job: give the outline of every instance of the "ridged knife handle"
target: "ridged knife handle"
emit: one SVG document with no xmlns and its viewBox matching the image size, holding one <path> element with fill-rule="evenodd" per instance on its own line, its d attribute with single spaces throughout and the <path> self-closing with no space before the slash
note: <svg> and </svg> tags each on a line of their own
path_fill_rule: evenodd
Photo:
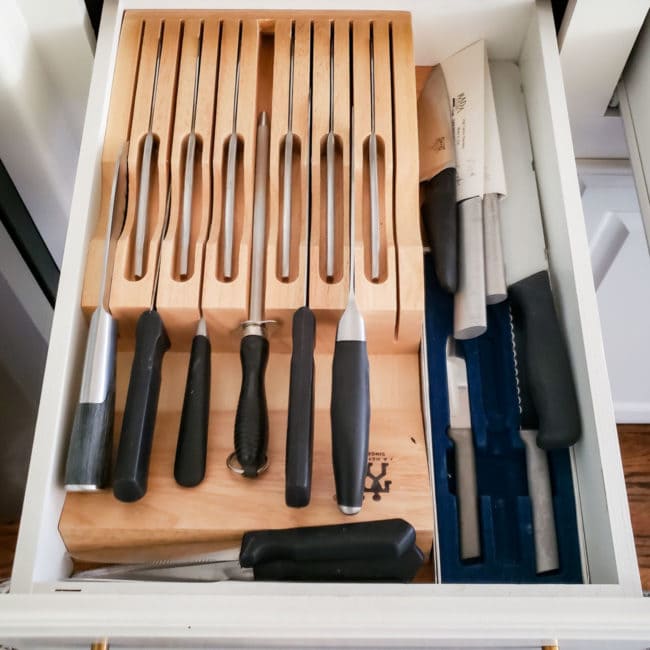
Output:
<svg viewBox="0 0 650 650">
<path fill-rule="evenodd" d="M 259 468 L 265 464 L 268 441 L 268 415 L 265 390 L 265 373 L 269 351 L 269 343 L 263 335 L 251 334 L 243 337 L 241 341 L 240 354 L 242 369 L 242 382 L 235 420 L 234 442 L 237 459 L 242 468 L 244 476 L 252 478 L 257 477 Z"/>
<path fill-rule="evenodd" d="M 457 292 L 454 297 L 454 336 L 458 339 L 467 339 L 474 338 L 484 333 L 487 328 L 483 231 L 482 202 L 481 197 L 475 197 L 458 203 L 458 264 L 459 272 Z"/>
<path fill-rule="evenodd" d="M 509 291 L 513 316 L 523 345 L 517 345 L 517 356 L 520 369 L 524 368 L 532 402 L 539 420 L 538 446 L 543 449 L 567 448 L 578 441 L 581 435 L 581 422 L 575 385 L 566 342 L 556 312 L 547 271 L 541 271 L 511 285 Z"/>
<path fill-rule="evenodd" d="M 174 475 L 178 484 L 187 487 L 197 486 L 205 477 L 210 397 L 210 378 L 211 370 L 210 363 L 211 345 L 208 337 L 200 334 L 193 338 L 177 445 L 174 469 Z"/>
<path fill-rule="evenodd" d="M 481 552 L 478 494 L 477 485 L 475 454 L 472 429 L 466 428 L 450 428 L 448 432 L 449 437 L 454 443 L 456 489 L 458 512 L 458 521 L 460 536 L 460 556 L 463 561 L 480 557 Z"/>
<path fill-rule="evenodd" d="M 291 507 L 303 507 L 309 504 L 311 489 L 313 439 L 314 411 L 314 372 L 315 318 L 313 312 L 304 305 L 294 313 L 292 328 L 292 351 L 290 377 L 285 472 L 285 503 Z"/>
<path fill-rule="evenodd" d="M 333 366 L 331 407 L 332 453 L 338 506 L 347 514 L 356 514 L 361 509 L 365 479 L 367 472 L 370 411 L 369 384 L 369 370 L 366 341 L 342 340 L 335 343 Z"/>
<path fill-rule="evenodd" d="M 551 484 L 548 463 L 547 452 L 537 447 L 536 442 L 536 432 L 532 430 L 520 430 L 520 436 L 525 446 L 528 491 L 531 502 L 536 563 L 536 573 L 541 574 L 559 569 L 559 560 Z"/>
<path fill-rule="evenodd" d="M 116 498 L 122 501 L 129 502 L 140 499 L 146 493 L 150 458 L 161 380 L 162 359 L 170 343 L 161 318 L 156 310 L 147 310 L 139 317 L 136 328 L 135 351 L 126 400 L 113 483 L 113 491 Z"/>
<path fill-rule="evenodd" d="M 424 227 L 433 257 L 435 271 L 438 282 L 443 289 L 452 294 L 456 292 L 458 280 L 457 230 L 456 183 L 456 168 L 447 168 L 429 180 L 421 184 L 423 189 L 424 199 L 421 209 L 421 215 Z"/>
</svg>

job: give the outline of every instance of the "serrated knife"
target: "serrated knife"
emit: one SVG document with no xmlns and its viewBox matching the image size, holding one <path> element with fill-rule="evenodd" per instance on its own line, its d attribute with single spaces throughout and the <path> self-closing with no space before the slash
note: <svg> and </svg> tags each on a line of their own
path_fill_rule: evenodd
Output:
<svg viewBox="0 0 650 650">
<path fill-rule="evenodd" d="M 458 354 L 454 337 L 448 337 L 446 349 L 446 361 L 449 407 L 450 412 L 448 435 L 454 444 L 455 458 L 455 471 L 460 547 L 460 556 L 463 561 L 481 556 L 478 495 L 476 473 L 475 453 L 471 420 L 468 382 L 465 359 Z"/>
<path fill-rule="evenodd" d="M 485 46 L 483 41 L 478 41 L 444 60 L 441 65 L 449 97 L 456 157 L 456 189 L 458 208 L 458 284 L 454 299 L 454 336 L 458 339 L 474 338 L 485 332 L 487 325 L 485 283 L 482 203 L 484 192 L 485 150 Z"/>
<path fill-rule="evenodd" d="M 501 201 L 501 230 L 506 278 L 514 321 L 520 325 L 521 334 L 517 342 L 517 358 L 526 365 L 531 399 L 539 419 L 537 445 L 543 449 L 563 448 L 573 444 L 581 437 L 581 423 L 576 390 L 566 342 L 556 311 L 549 277 L 547 257 L 528 126 L 519 70 L 515 64 L 500 63 L 491 65 L 496 111 L 499 123 L 509 127 L 500 132 L 504 166 L 510 189 L 508 196 Z"/>
<path fill-rule="evenodd" d="M 432 70 L 418 99 L 418 127 L 419 139 L 420 185 L 422 198 L 421 211 L 422 224 L 430 247 L 437 279 L 441 287 L 449 293 L 455 293 L 457 286 L 458 267 L 457 252 L 456 168 L 456 162 L 448 95 L 443 74 L 440 65 L 435 65 Z"/>
</svg>

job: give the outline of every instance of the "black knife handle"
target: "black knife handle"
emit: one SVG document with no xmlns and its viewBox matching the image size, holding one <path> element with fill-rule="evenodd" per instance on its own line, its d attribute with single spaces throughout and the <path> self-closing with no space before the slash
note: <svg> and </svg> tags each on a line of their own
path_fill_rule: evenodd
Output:
<svg viewBox="0 0 650 650">
<path fill-rule="evenodd" d="M 446 291 L 452 294 L 456 292 L 458 280 L 457 210 L 456 205 L 456 168 L 447 168 L 429 180 L 421 184 L 423 189 L 424 199 L 421 209 L 421 215 L 424 227 L 433 257 L 436 276 L 441 287 Z"/>
<path fill-rule="evenodd" d="M 104 489 L 108 484 L 109 480 L 113 435 L 113 428 L 115 401 L 115 386 L 113 382 L 109 388 L 106 399 L 103 403 L 79 403 L 75 411 L 65 471 L 65 485 L 70 489 Z"/>
<path fill-rule="evenodd" d="M 116 498 L 122 501 L 129 502 L 140 499 L 146 493 L 149 465 L 161 380 L 161 371 L 163 355 L 171 346 L 161 318 L 156 310 L 147 310 L 139 317 L 136 328 L 135 351 L 128 389 L 113 482 L 113 491 Z"/>
<path fill-rule="evenodd" d="M 422 565 L 424 560 L 424 556 L 418 547 L 414 546 L 403 555 L 397 558 L 362 559 L 356 560 L 332 560 L 316 562 L 295 562 L 284 560 L 280 560 L 254 566 L 253 571 L 255 580 L 266 581 L 353 582 L 397 582 L 406 583 L 411 582 Z"/>
<path fill-rule="evenodd" d="M 348 514 L 356 514 L 361 508 L 363 497 L 364 483 L 367 472 L 370 411 L 369 382 L 369 368 L 366 341 L 341 340 L 335 343 L 333 366 L 331 408 L 332 452 L 336 489 L 337 502 L 342 511 Z"/>
<path fill-rule="evenodd" d="M 403 519 L 389 519 L 376 521 L 274 530 L 251 531 L 244 534 L 242 541 L 239 560 L 242 567 L 252 567 L 278 561 L 285 561 L 305 563 L 335 560 L 394 559 L 401 557 L 411 548 L 415 546 L 416 534 L 412 526 Z"/>
<path fill-rule="evenodd" d="M 211 345 L 208 337 L 199 334 L 193 338 L 183 405 L 180 422 L 174 469 L 174 475 L 177 483 L 185 487 L 197 486 L 205 477 L 210 397 L 210 380 L 211 368 L 210 363 Z"/>
<path fill-rule="evenodd" d="M 253 478 L 257 476 L 259 468 L 265 464 L 268 441 L 268 415 L 264 380 L 269 351 L 269 343 L 263 335 L 251 334 L 243 337 L 241 341 L 240 354 L 242 369 L 242 384 L 235 419 L 234 442 L 236 456 L 245 477 Z"/>
<path fill-rule="evenodd" d="M 314 414 L 314 374 L 315 318 L 313 313 L 307 306 L 303 306 L 294 313 L 292 327 L 292 350 L 289 395 L 285 471 L 285 502 L 288 507 L 303 507 L 309 504 L 311 487 Z"/>
<path fill-rule="evenodd" d="M 547 271 L 541 271 L 510 286 L 509 292 L 514 321 L 518 323 L 523 345 L 517 349 L 517 360 L 525 356 L 519 366 L 525 368 L 525 376 L 533 405 L 539 419 L 538 447 L 549 450 L 569 447 L 579 440 L 581 433 L 581 422 L 575 385 L 566 342 L 556 312 Z"/>
</svg>

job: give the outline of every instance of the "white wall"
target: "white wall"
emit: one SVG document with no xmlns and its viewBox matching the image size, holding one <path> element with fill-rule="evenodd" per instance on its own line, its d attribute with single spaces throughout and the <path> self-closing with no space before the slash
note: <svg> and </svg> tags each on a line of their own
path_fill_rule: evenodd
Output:
<svg viewBox="0 0 650 650">
<path fill-rule="evenodd" d="M 597 292 L 605 350 L 616 414 L 617 422 L 650 422 L 650 257 L 635 190 L 631 169 L 626 162 L 591 163 L 578 161 L 578 170 L 583 189 L 583 205 L 588 235 L 591 240 L 598 225 L 607 213 L 614 213 L 627 227 L 629 235 L 604 278 Z"/>
</svg>

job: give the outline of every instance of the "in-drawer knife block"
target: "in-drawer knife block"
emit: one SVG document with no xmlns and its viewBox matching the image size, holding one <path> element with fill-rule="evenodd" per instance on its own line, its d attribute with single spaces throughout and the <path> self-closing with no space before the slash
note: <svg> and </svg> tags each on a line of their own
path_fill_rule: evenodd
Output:
<svg viewBox="0 0 650 650">
<path fill-rule="evenodd" d="M 422 415 L 419 351 L 424 304 L 422 252 L 419 226 L 416 91 L 409 13 L 179 12 L 127 11 L 122 24 L 102 155 L 102 192 L 96 230 L 88 250 L 82 306 L 88 315 L 95 307 L 110 188 L 110 171 L 125 139 L 129 141 L 127 214 L 117 246 L 109 305 L 121 328 L 117 367 L 116 438 L 120 428 L 133 353 L 135 321 L 149 305 L 167 193 L 171 184 L 170 224 L 161 247 L 161 268 L 157 304 L 173 345 L 165 359 L 146 496 L 136 503 L 117 502 L 112 493 L 68 494 L 58 528 L 72 557 L 95 561 L 127 561 L 230 546 L 247 530 L 403 517 L 416 528 L 418 544 L 428 556 L 433 536 L 433 508 Z M 371 414 L 369 467 L 363 509 L 354 519 L 342 515 L 336 504 L 331 455 L 330 405 L 332 360 L 336 325 L 347 302 L 349 234 L 350 104 L 354 104 L 354 138 L 356 298 L 366 323 L 370 363 Z M 252 225 L 256 124 L 260 111 L 269 113 L 271 127 L 265 292 L 265 317 L 278 323 L 271 331 L 266 385 L 269 420 L 269 470 L 253 481 L 232 473 L 225 465 L 233 446 L 234 417 L 240 388 L 239 325 L 247 316 Z M 309 297 L 317 321 L 313 476 L 311 502 L 307 508 L 291 509 L 284 504 L 284 473 L 292 315 L 303 303 L 310 246 Z M 206 479 L 196 488 L 185 489 L 174 483 L 173 467 L 191 340 L 198 318 L 201 299 L 212 345 L 212 384 Z M 155 140 L 144 277 L 137 281 L 133 272 L 135 225 L 142 145 L 148 126 L 158 39 L 165 25 L 153 122 Z M 191 122 L 196 54 L 201 24 L 203 33 L 195 131 L 197 136 L 188 278 L 182 279 L 179 272 L 180 225 L 186 144 Z M 223 208 L 228 141 L 232 131 L 237 53 L 241 25 L 241 50 L 237 120 L 238 148 L 235 199 L 233 277 L 227 281 L 222 274 Z M 379 282 L 371 282 L 368 146 L 370 131 L 370 25 L 373 29 L 381 245 Z M 291 23 L 296 31 L 294 52 L 291 273 L 283 282 L 280 267 L 284 137 L 287 130 Z M 336 135 L 335 275 L 328 283 L 325 270 L 326 142 L 329 123 L 330 32 L 334 34 L 334 131 Z M 309 140 L 310 80 L 312 91 L 311 144 Z M 308 240 L 307 215 L 311 203 L 311 236 Z"/>
</svg>

